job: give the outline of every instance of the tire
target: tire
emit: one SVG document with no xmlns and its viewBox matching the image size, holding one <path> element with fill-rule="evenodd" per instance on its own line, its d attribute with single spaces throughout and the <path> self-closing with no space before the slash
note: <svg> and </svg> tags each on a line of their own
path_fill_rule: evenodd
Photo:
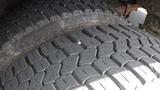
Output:
<svg viewBox="0 0 160 90">
<path fill-rule="evenodd" d="M 12 61 L 12 59 L 36 47 L 42 43 L 43 43 L 56 37 L 67 33 L 78 28 L 79 29 L 83 27 L 88 27 L 92 25 L 105 24 L 126 24 L 127 22 L 121 17 L 119 15 L 114 9 L 110 8 L 110 7 L 105 0 L 91 0 L 93 1 L 87 0 L 29 0 L 31 1 L 23 4 L 24 5 L 19 6 L 3 18 L 1 19 L 0 24 L 0 54 L 1 68 L 3 67 Z"/>
<path fill-rule="evenodd" d="M 158 87 L 160 74 L 160 41 L 153 36 L 147 33 L 126 25 L 96 25 L 74 31 L 71 32 L 65 35 L 60 36 L 50 41 L 44 43 L 26 53 L 15 58 L 13 63 L 9 65 L 7 69 L 1 72 L 0 76 L 1 80 L 1 90 L 145 90 L 149 90 L 155 88 L 154 90 L 159 90 L 154 86 Z M 149 88 L 149 85 L 153 85 L 153 87 Z"/>
</svg>

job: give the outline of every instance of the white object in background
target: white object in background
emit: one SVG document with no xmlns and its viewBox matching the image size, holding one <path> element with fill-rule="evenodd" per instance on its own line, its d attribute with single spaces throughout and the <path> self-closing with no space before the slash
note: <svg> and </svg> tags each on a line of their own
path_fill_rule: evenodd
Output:
<svg viewBox="0 0 160 90">
<path fill-rule="evenodd" d="M 138 9 L 130 13 L 130 17 L 129 15 L 128 19 L 133 26 L 138 27 L 139 27 L 140 24 L 144 24 L 146 17 L 148 13 L 147 12 L 144 8 L 138 8 Z"/>
</svg>

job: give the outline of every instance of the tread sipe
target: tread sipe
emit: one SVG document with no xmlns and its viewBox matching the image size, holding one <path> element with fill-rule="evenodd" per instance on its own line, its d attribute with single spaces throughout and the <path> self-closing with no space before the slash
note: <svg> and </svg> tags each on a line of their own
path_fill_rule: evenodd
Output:
<svg viewBox="0 0 160 90">
<path fill-rule="evenodd" d="M 7 69 L 1 72 L 0 77 L 1 81 L 0 86 L 0 90 L 146 90 L 150 90 L 148 85 L 153 85 L 157 85 L 156 82 L 160 82 L 160 41 L 153 36 L 145 32 L 136 29 L 126 25 L 96 25 L 76 31 L 73 31 L 68 34 L 60 36 L 50 41 L 46 42 L 34 49 L 28 52 L 23 55 L 18 56 L 13 63 L 9 65 Z M 151 89 L 155 88 L 155 86 L 153 86 Z"/>
</svg>

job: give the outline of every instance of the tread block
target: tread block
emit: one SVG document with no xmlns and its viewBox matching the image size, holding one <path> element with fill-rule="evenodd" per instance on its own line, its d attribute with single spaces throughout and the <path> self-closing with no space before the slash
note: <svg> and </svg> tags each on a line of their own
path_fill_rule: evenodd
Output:
<svg viewBox="0 0 160 90">
<path fill-rule="evenodd" d="M 99 41 L 103 43 L 108 42 L 113 42 L 115 39 L 111 36 L 107 34 L 108 35 L 100 35 L 95 37 L 99 40 Z"/>
<path fill-rule="evenodd" d="M 68 55 L 75 55 L 81 52 L 83 49 L 80 45 L 76 44 L 74 44 L 70 46 L 64 48 L 65 53 Z"/>
<path fill-rule="evenodd" d="M 65 47 L 72 45 L 74 43 L 72 41 L 64 36 L 60 36 L 62 37 L 59 37 L 55 39 L 54 40 L 55 45 L 62 49 Z"/>
<path fill-rule="evenodd" d="M 140 48 L 141 46 L 141 45 L 138 39 L 134 38 L 130 38 L 128 39 L 129 43 L 129 47 L 132 48 Z"/>
<path fill-rule="evenodd" d="M 45 7 L 41 9 L 41 13 L 47 17 L 49 19 L 50 19 L 57 15 L 57 13 L 53 10 L 51 8 Z M 53 21 L 54 21 L 54 20 L 53 19 Z"/>
<path fill-rule="evenodd" d="M 125 39 L 127 39 L 127 35 L 126 37 L 124 34 L 117 32 L 113 32 L 109 34 L 118 40 Z"/>
<path fill-rule="evenodd" d="M 111 43 L 107 43 L 109 42 L 102 44 L 98 46 L 98 57 L 102 57 L 111 56 L 114 52 L 113 48 L 113 44 Z"/>
<path fill-rule="evenodd" d="M 97 29 L 106 34 L 113 33 L 117 33 L 118 31 L 112 28 L 107 25 L 99 25 L 101 26 L 97 26 Z"/>
<path fill-rule="evenodd" d="M 45 70 L 50 64 L 49 63 L 47 60 L 48 59 L 43 58 L 42 60 L 34 64 L 33 65 L 33 66 L 36 71 L 36 72 L 40 72 Z"/>
<path fill-rule="evenodd" d="M 119 32 L 127 31 L 127 30 L 123 28 L 118 25 L 109 25 L 109 28 L 110 26 L 113 30 L 114 29 Z"/>
<path fill-rule="evenodd" d="M 156 55 L 152 57 L 156 60 L 156 61 L 160 63 L 160 55 Z"/>
<path fill-rule="evenodd" d="M 52 53 L 57 51 L 57 49 L 49 42 L 47 43 L 46 43 L 40 46 L 40 49 L 43 55 L 47 56 Z"/>
<path fill-rule="evenodd" d="M 75 78 L 76 76 L 77 78 L 81 84 L 84 84 L 86 80 L 90 78 L 91 77 L 98 76 L 99 75 L 98 72 L 89 65 L 85 65 L 81 66 L 77 69 L 74 71 Z"/>
<path fill-rule="evenodd" d="M 30 82 L 23 82 L 25 83 L 21 83 L 15 90 L 27 90 L 29 83 Z"/>
<path fill-rule="evenodd" d="M 53 84 L 49 84 L 44 86 L 39 90 L 56 90 L 55 86 Z"/>
<path fill-rule="evenodd" d="M 39 24 L 40 26 L 45 25 L 45 18 L 37 12 L 33 11 L 29 11 L 29 10 L 24 14 L 26 14 L 26 18 L 30 20 L 33 24 L 36 24 L 41 22 L 41 24 Z"/>
<path fill-rule="evenodd" d="M 124 52 L 118 52 L 114 54 L 110 57 L 120 66 L 124 66 L 127 62 L 134 61 L 135 61 L 133 58 Z"/>
<path fill-rule="evenodd" d="M 29 90 L 39 90 L 42 86 L 42 81 L 44 77 L 45 73 L 43 72 L 39 72 L 41 73 L 34 74 L 36 75 L 32 77 L 30 81 L 30 83 L 28 89 Z"/>
<path fill-rule="evenodd" d="M 132 32 L 139 36 L 141 38 L 147 38 L 145 35 L 137 30 L 134 29 L 130 27 L 130 30 L 133 29 Z"/>
<path fill-rule="evenodd" d="M 119 81 L 118 82 L 123 85 L 123 87 L 127 90 L 135 88 L 140 85 L 141 85 L 141 83 L 137 77 L 131 72 L 125 68 L 124 67 L 122 68 L 115 68 L 108 71 L 107 74 L 112 75 L 111 79 L 112 77 L 116 79 L 117 81 L 115 81 L 115 82 Z"/>
<path fill-rule="evenodd" d="M 144 57 L 146 58 L 143 58 L 142 57 L 141 62 L 150 68 L 155 75 L 159 78 L 160 78 L 160 63 L 153 59 L 154 58 Z"/>
<path fill-rule="evenodd" d="M 87 5 L 95 12 L 103 12 L 103 10 L 97 5 L 91 4 L 93 3 L 88 3 Z"/>
<path fill-rule="evenodd" d="M 160 47 L 158 46 L 152 46 L 153 49 L 159 53 L 160 53 Z"/>
<path fill-rule="evenodd" d="M 82 13 L 82 11 L 76 6 L 71 3 L 68 3 L 66 7 L 68 9 L 75 15 L 78 15 Z"/>
<path fill-rule="evenodd" d="M 139 38 L 142 45 L 145 46 L 151 46 L 151 43 L 150 43 L 148 38 Z"/>
<path fill-rule="evenodd" d="M 103 33 L 99 30 L 97 30 L 95 26 L 88 28 L 84 30 L 84 34 L 85 33 L 90 36 L 92 37 L 101 36 L 105 34 Z"/>
<path fill-rule="evenodd" d="M 97 52 L 96 48 L 90 48 L 86 49 L 80 53 L 80 56 L 79 65 L 90 64 L 96 59 L 96 56 Z"/>
<path fill-rule="evenodd" d="M 41 60 L 42 58 L 42 57 L 38 51 L 39 50 L 35 50 L 31 51 L 31 52 L 27 54 L 28 61 L 32 64 Z"/>
<path fill-rule="evenodd" d="M 51 62 L 53 64 L 58 63 L 65 59 L 66 57 L 66 55 L 60 50 L 59 50 L 54 53 L 49 54 L 48 56 L 49 62 Z"/>
<path fill-rule="evenodd" d="M 88 86 L 81 86 L 77 87 L 70 90 L 90 90 L 86 87 Z"/>
<path fill-rule="evenodd" d="M 1 81 L 0 85 L 5 85 L 6 81 L 6 78 L 5 73 L 6 72 L 2 71 L 0 73 L 0 81 Z"/>
<path fill-rule="evenodd" d="M 7 25 L 3 27 L 6 27 L 1 29 L 6 31 L 3 32 L 6 34 L 7 34 L 8 38 L 11 39 L 18 33 L 20 33 L 20 31 L 13 23 L 9 22 L 5 24 Z"/>
<path fill-rule="evenodd" d="M 11 90 L 15 89 L 18 85 L 18 81 L 16 77 L 15 77 L 7 82 L 6 83 L 4 86 L 4 90 Z"/>
<path fill-rule="evenodd" d="M 91 8 L 88 6 L 80 2 L 76 2 L 76 0 L 75 1 L 73 0 L 73 2 L 75 2 L 78 8 L 79 7 L 83 12 L 88 13 L 92 12 Z"/>
<path fill-rule="evenodd" d="M 118 30 L 122 33 L 130 38 L 137 38 L 139 37 L 135 34 L 122 27 L 119 25 L 114 25 L 110 26 Z"/>
<path fill-rule="evenodd" d="M 120 67 L 109 58 L 107 57 L 103 57 L 105 58 L 100 58 L 93 62 L 93 66 L 102 74 L 103 74 L 107 71 L 112 68 L 115 68 Z"/>
<path fill-rule="evenodd" d="M 16 22 L 15 22 L 18 27 L 20 27 L 20 29 L 25 30 L 26 30 L 33 25 L 27 20 L 27 19 L 23 17 L 20 17 L 16 19 Z"/>
<path fill-rule="evenodd" d="M 5 74 L 5 79 L 6 81 L 11 80 L 14 76 L 13 69 L 12 71 L 12 66 L 10 66 L 6 69 Z"/>
<path fill-rule="evenodd" d="M 72 15 L 69 11 L 69 10 L 61 6 L 56 5 L 55 7 L 55 11 L 61 16 L 65 18 L 66 17 L 68 17 Z"/>
<path fill-rule="evenodd" d="M 138 38 L 139 36 L 134 33 L 130 31 L 123 31 L 121 32 L 130 38 Z"/>
<path fill-rule="evenodd" d="M 149 47 L 143 47 L 141 48 L 143 52 L 144 51 L 147 55 L 151 56 L 151 57 L 155 55 L 159 55 L 160 54 L 156 52 L 156 51 Z"/>
<path fill-rule="evenodd" d="M 84 48 L 89 48 L 96 47 L 101 44 L 100 43 L 100 42 L 94 38 L 92 38 L 88 39 L 82 40 L 82 46 L 86 47 Z"/>
<path fill-rule="evenodd" d="M 16 61 L 13 65 L 16 75 L 17 74 L 26 68 L 27 68 L 28 65 L 27 64 L 24 57 L 21 57 L 16 60 Z"/>
<path fill-rule="evenodd" d="M 70 32 L 68 36 L 74 41 L 85 40 L 83 39 L 88 39 L 89 37 L 80 31 L 73 31 L 75 32 Z"/>
<path fill-rule="evenodd" d="M 119 24 L 119 26 L 123 28 L 127 31 L 136 31 L 134 29 L 127 25 Z"/>
<path fill-rule="evenodd" d="M 159 45 L 154 38 L 150 37 L 149 36 L 149 40 L 153 47 L 154 46 L 159 46 Z"/>
<path fill-rule="evenodd" d="M 148 68 L 141 63 L 139 62 L 130 62 L 126 64 L 126 67 L 140 80 L 142 84 L 146 84 L 148 82 L 152 82 L 156 77 L 149 68 Z"/>
<path fill-rule="evenodd" d="M 62 76 L 56 80 L 55 84 L 58 88 L 58 90 L 69 90 L 70 88 L 78 86 L 78 84 L 71 74 L 67 74 Z"/>
<path fill-rule="evenodd" d="M 106 76 L 101 76 L 103 77 L 96 78 L 92 78 L 88 80 L 87 79 L 87 84 L 92 88 L 94 89 L 92 90 L 120 90 L 120 89 L 115 83 L 113 80 Z"/>
<path fill-rule="evenodd" d="M 139 60 L 144 57 L 147 57 L 148 55 L 144 53 L 144 52 L 139 49 L 131 49 L 126 52 L 136 60 L 138 61 Z"/>
<path fill-rule="evenodd" d="M 125 51 L 129 49 L 127 45 L 127 41 L 125 40 L 119 40 L 115 41 L 115 49 L 117 52 L 120 51 Z"/>
<path fill-rule="evenodd" d="M 79 59 L 78 55 L 73 55 L 75 56 L 70 56 L 64 60 L 62 65 L 63 65 L 61 69 L 61 74 L 63 75 L 68 73 L 72 73 L 77 67 L 78 59 Z"/>
<path fill-rule="evenodd" d="M 55 64 L 50 66 L 45 70 L 46 72 L 46 74 L 43 81 L 44 84 L 54 83 L 56 79 L 60 76 L 59 74 L 61 66 L 61 64 Z"/>
<path fill-rule="evenodd" d="M 20 83 L 27 81 L 31 79 L 31 78 L 34 74 L 34 73 L 31 67 L 27 67 L 26 69 L 18 74 L 18 78 L 19 82 L 22 82 Z"/>
<path fill-rule="evenodd" d="M 159 44 L 157 45 L 160 45 L 160 39 L 156 38 L 155 37 L 155 41 Z"/>
</svg>

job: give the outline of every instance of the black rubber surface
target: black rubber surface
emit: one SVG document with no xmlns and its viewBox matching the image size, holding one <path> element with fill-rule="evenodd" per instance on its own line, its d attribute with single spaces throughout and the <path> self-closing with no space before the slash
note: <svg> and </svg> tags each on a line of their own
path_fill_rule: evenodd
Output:
<svg viewBox="0 0 160 90">
<path fill-rule="evenodd" d="M 63 0 L 30 0 L 30 2 L 25 3 L 22 5 L 20 5 L 11 12 L 1 18 L 0 23 L 0 48 L 5 43 L 12 40 L 18 40 L 15 38 L 19 38 L 20 37 L 18 36 L 23 36 L 24 33 L 32 31 L 52 22 L 58 21 L 61 19 L 69 17 L 75 15 L 73 16 L 81 15 L 81 17 L 85 17 L 84 14 L 91 14 L 94 12 L 96 12 L 98 14 L 109 12 L 107 13 L 115 16 L 118 15 L 114 9 L 110 8 L 109 7 L 109 6 L 105 0 Z M 73 22 L 76 23 L 77 23 L 74 19 L 69 23 Z M 110 21 L 110 22 L 114 22 L 114 19 Z M 19 33 L 22 33 L 22 35 L 21 34 L 19 35 Z M 63 24 L 62 22 L 61 26 Z M 85 20 L 84 18 L 83 20 Z"/>
<path fill-rule="evenodd" d="M 111 26 L 103 25 L 99 25 L 86 28 L 79 31 L 74 31 L 66 35 L 60 36 L 51 41 L 44 43 L 38 47 L 20 56 L 16 59 L 14 63 L 10 64 L 8 68 L 0 74 L 1 83 L 0 88 L 2 90 L 120 90 L 137 90 L 140 86 L 144 86 L 146 84 L 155 80 L 159 80 L 160 70 L 160 41 L 151 35 L 126 25 L 109 25 Z"/>
</svg>

